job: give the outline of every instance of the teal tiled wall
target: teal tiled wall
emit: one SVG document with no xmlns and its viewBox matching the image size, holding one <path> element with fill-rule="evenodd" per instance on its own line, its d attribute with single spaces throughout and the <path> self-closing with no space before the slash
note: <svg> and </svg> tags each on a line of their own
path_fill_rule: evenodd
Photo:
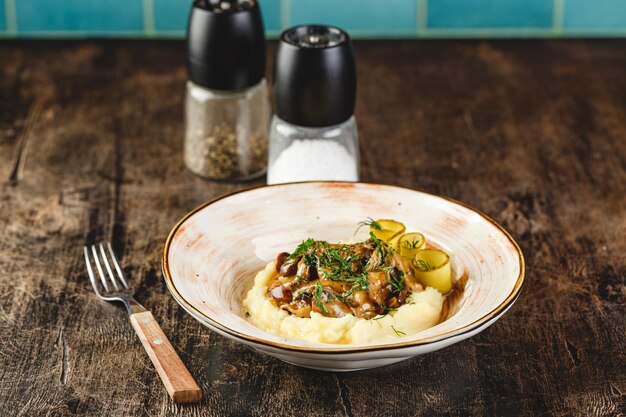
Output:
<svg viewBox="0 0 626 417">
<path fill-rule="evenodd" d="M 427 20 L 429 27 L 440 29 L 454 29 L 463 28 L 467 29 L 522 28 L 550 28 L 552 24 L 552 16 L 554 5 L 552 1 L 540 0 L 467 0 L 463 1 L 455 0 L 429 0 Z"/>
<path fill-rule="evenodd" d="M 185 26 L 188 15 L 188 6 L 186 2 L 167 0 L 153 0 L 154 25 L 154 29 L 159 32 L 176 32 L 181 30 Z"/>
<path fill-rule="evenodd" d="M 142 0 L 59 0 L 55 1 L 45 0 L 13 0 L 16 8 L 17 26 L 20 33 L 64 32 L 123 33 L 142 33 L 144 28 Z"/>
<path fill-rule="evenodd" d="M 568 0 L 565 4 L 563 16 L 563 23 L 566 30 L 574 33 L 579 32 L 612 33 L 615 31 L 623 33 L 625 29 L 626 15 L 626 0 Z"/>
<path fill-rule="evenodd" d="M 7 28 L 6 27 L 6 12 L 4 0 L 0 0 L 0 32 L 5 32 Z"/>
<path fill-rule="evenodd" d="M 626 0 L 260 0 L 268 35 L 275 38 L 284 28 L 301 23 L 322 23 L 333 24 L 346 29 L 355 37 L 369 38 L 388 37 L 536 37 L 571 36 L 626 36 Z M 91 36 L 124 37 L 183 37 L 191 0 L 0 0 L 0 37 L 87 37 Z"/>
<path fill-rule="evenodd" d="M 263 14 L 265 27 L 267 32 L 274 35 L 278 35 L 282 28 L 282 9 L 281 0 L 260 0 L 260 2 Z"/>
<path fill-rule="evenodd" d="M 355 0 L 351 1 L 343 0 L 294 0 L 289 3 L 287 18 L 289 25 L 293 25 L 309 23 L 324 23 L 338 26 L 347 30 L 354 35 L 370 35 L 375 37 L 382 35 L 415 35 L 417 27 L 417 2 L 413 0 Z"/>
</svg>

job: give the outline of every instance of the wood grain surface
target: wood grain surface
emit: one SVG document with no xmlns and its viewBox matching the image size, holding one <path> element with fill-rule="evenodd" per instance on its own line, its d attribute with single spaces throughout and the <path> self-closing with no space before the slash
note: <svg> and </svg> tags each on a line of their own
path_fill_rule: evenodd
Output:
<svg viewBox="0 0 626 417">
<path fill-rule="evenodd" d="M 185 212 L 210 198 L 264 181 L 242 184 L 207 182 L 185 171 L 182 158 L 182 103 L 185 79 L 184 47 L 181 42 L 80 41 L 72 42 L 1 41 L 0 46 L 0 369 L 0 416 L 401 416 L 408 415 L 617 416 L 625 414 L 626 367 L 626 40 L 501 41 L 421 41 L 357 42 L 358 86 L 357 120 L 362 144 L 362 180 L 388 182 L 448 195 L 480 209 L 505 226 L 520 243 L 527 261 L 527 283 L 517 303 L 502 319 L 482 333 L 460 344 L 389 367 L 347 374 L 324 373 L 290 366 L 212 333 L 186 314 L 169 295 L 161 276 L 159 260 L 167 232 Z M 92 293 L 81 254 L 83 244 L 110 239 L 143 304 L 148 307 L 203 390 L 201 404 L 173 405 L 120 306 L 99 301 Z"/>
</svg>

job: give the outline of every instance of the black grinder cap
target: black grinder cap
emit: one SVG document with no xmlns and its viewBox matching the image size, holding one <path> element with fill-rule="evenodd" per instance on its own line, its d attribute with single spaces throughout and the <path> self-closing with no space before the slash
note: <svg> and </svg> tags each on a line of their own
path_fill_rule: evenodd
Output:
<svg viewBox="0 0 626 417">
<path fill-rule="evenodd" d="M 355 60 L 349 35 L 344 31 L 335 27 L 319 25 L 304 25 L 285 30 L 281 35 L 274 66 L 273 87 L 274 109 L 278 118 L 295 125 L 309 127 L 320 127 L 336 125 L 346 121 L 354 114 L 356 94 L 356 75 Z"/>
<path fill-rule="evenodd" d="M 253 86 L 263 78 L 265 69 L 265 40 L 263 23 L 258 2 L 254 0 L 195 0 L 190 14 L 187 32 L 187 59 L 189 78 L 192 82 L 211 89 L 222 90 L 238 90 Z"/>
</svg>

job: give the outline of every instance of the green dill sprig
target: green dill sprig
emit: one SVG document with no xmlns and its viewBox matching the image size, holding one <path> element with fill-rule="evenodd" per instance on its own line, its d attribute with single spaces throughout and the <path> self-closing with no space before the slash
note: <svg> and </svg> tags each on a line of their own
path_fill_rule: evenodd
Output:
<svg viewBox="0 0 626 417">
<path fill-rule="evenodd" d="M 353 272 L 352 267 L 353 258 L 347 246 L 343 246 L 338 249 L 330 247 L 320 255 L 316 257 L 318 269 L 325 277 L 333 281 L 340 281 L 353 283 L 355 287 L 367 289 L 367 277 L 365 273 L 357 275 Z M 342 251 L 347 254 L 344 257 L 341 253 Z"/>
<path fill-rule="evenodd" d="M 386 262 L 387 258 L 391 253 L 390 248 L 387 243 L 375 236 L 374 233 L 370 232 L 370 239 L 375 248 L 375 250 L 378 256 L 378 265 L 372 265 L 374 268 L 378 266 L 382 265 Z M 369 258 L 368 263 L 373 259 L 374 258 Z"/>
<path fill-rule="evenodd" d="M 377 230 L 382 230 L 382 226 L 376 221 L 371 218 L 371 217 L 367 217 L 368 220 L 362 221 L 358 223 L 358 226 L 354 233 L 355 236 L 361 228 L 364 227 L 369 227 L 373 228 Z"/>
<path fill-rule="evenodd" d="M 325 293 L 322 286 L 320 281 L 316 282 L 316 287 L 314 292 L 314 296 L 315 302 L 318 307 L 324 316 L 328 316 L 329 314 L 325 307 L 324 306 L 322 298 L 323 294 Z"/>
<path fill-rule="evenodd" d="M 380 320 L 387 316 L 387 314 L 383 314 L 385 315 L 380 315 L 371 319 L 370 318 L 370 323 L 376 322 L 381 329 L 383 327 L 379 321 Z"/>
<path fill-rule="evenodd" d="M 414 260 L 414 261 L 419 269 L 423 271 L 429 271 L 435 269 L 436 269 L 434 265 L 432 263 L 419 259 Z"/>
<path fill-rule="evenodd" d="M 422 241 L 420 240 L 412 240 L 414 241 L 403 240 L 402 243 L 402 247 L 406 249 L 416 249 Z"/>
<path fill-rule="evenodd" d="M 393 325 L 391 327 L 394 332 L 395 332 L 398 337 L 405 336 L 406 336 L 406 333 L 396 329 L 395 328 Z"/>
<path fill-rule="evenodd" d="M 326 252 L 328 254 L 330 261 L 330 263 L 334 262 L 338 264 L 341 271 L 343 271 L 351 267 L 348 258 L 346 258 L 342 257 L 338 250 L 331 250 Z"/>
<path fill-rule="evenodd" d="M 352 294 L 352 289 L 351 289 L 338 294 L 336 294 L 335 297 L 338 300 L 345 303 Z"/>
<path fill-rule="evenodd" d="M 368 278 L 366 272 L 365 272 L 361 274 L 361 275 L 353 277 L 351 280 L 354 284 L 352 289 L 367 290 L 368 290 L 369 286 Z"/>
<path fill-rule="evenodd" d="M 397 308 L 390 307 L 385 304 L 384 302 L 379 305 L 383 308 L 383 315 L 387 315 L 388 313 L 397 311 Z"/>
<path fill-rule="evenodd" d="M 394 274 L 389 274 L 390 276 L 390 281 L 395 291 L 400 292 L 405 289 L 405 285 L 404 278 L 405 275 L 403 271 L 396 269 L 396 273 Z"/>
<path fill-rule="evenodd" d="M 306 253 L 304 256 L 305 263 L 307 266 L 311 266 L 315 265 L 316 261 L 316 260 L 315 256 L 309 253 Z"/>
<path fill-rule="evenodd" d="M 386 245 L 386 243 L 377 237 L 374 233 L 370 231 L 369 235 L 371 240 L 373 241 L 374 245 L 378 246 L 382 246 Z"/>
<path fill-rule="evenodd" d="M 312 238 L 308 238 L 299 245 L 298 245 L 294 251 L 289 257 L 289 259 L 294 259 L 302 256 L 306 253 L 318 243 L 313 239 Z"/>
<path fill-rule="evenodd" d="M 369 290 L 369 284 L 367 271 L 355 272 L 354 263 L 362 260 L 352 250 L 351 245 L 332 245 L 324 241 L 316 241 L 312 239 L 307 239 L 296 248 L 290 258 L 302 258 L 306 266 L 315 266 L 321 278 L 349 284 L 349 288 L 331 297 L 348 303 L 356 290 Z M 311 297 L 323 315 L 328 316 L 329 314 L 324 304 L 331 296 L 323 288 L 319 280 L 312 291 Z M 385 243 L 379 239 L 377 240 L 381 256 L 384 259 L 386 248 Z"/>
</svg>

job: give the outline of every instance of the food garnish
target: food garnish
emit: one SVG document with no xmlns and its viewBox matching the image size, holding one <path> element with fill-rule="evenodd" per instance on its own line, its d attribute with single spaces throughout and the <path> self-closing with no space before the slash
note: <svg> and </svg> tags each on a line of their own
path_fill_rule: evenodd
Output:
<svg viewBox="0 0 626 417">
<path fill-rule="evenodd" d="M 401 223 L 394 220 L 378 220 L 374 222 L 377 227 L 370 225 L 370 233 L 372 233 L 378 238 L 388 243 L 390 243 L 395 238 L 401 235 L 406 230 L 405 225 Z"/>
<path fill-rule="evenodd" d="M 443 294 L 448 293 L 452 287 L 450 260 L 449 255 L 440 250 L 434 249 L 421 249 L 416 252 L 412 262 L 417 280 L 423 285 L 435 288 Z"/>
<path fill-rule="evenodd" d="M 402 223 L 389 219 L 376 220 L 369 218 L 358 225 L 369 227 L 369 239 L 358 243 L 341 243 L 333 244 L 322 240 L 306 239 L 290 254 L 283 252 L 277 256 L 275 266 L 278 277 L 269 283 L 267 294 L 276 306 L 298 317 L 307 318 L 313 312 L 329 317 L 342 317 L 350 314 L 360 318 L 371 319 L 378 318 L 395 311 L 404 304 L 411 303 L 411 294 L 423 291 L 425 286 L 432 286 L 444 294 L 450 290 L 451 284 L 449 258 L 442 250 L 424 249 L 426 240 L 422 234 L 414 232 L 404 234 L 406 228 Z"/>
<path fill-rule="evenodd" d="M 426 241 L 424 235 L 420 233 L 412 232 L 414 233 L 406 233 L 399 237 L 395 248 L 404 258 L 413 259 L 417 251 L 425 247 Z"/>
</svg>

